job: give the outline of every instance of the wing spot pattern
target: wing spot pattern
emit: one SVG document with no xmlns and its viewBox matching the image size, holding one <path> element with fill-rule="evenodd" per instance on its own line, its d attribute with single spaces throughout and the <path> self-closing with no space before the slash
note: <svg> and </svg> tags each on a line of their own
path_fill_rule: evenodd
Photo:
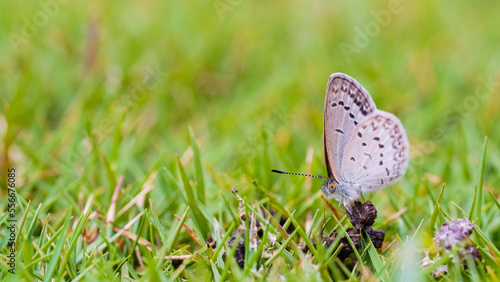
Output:
<svg viewBox="0 0 500 282">
<path fill-rule="evenodd" d="M 355 104 L 359 107 L 361 104 L 361 100 L 358 100 L 356 97 L 354 100 L 354 104 Z"/>
<path fill-rule="evenodd" d="M 369 94 L 364 92 L 356 83 L 344 77 L 338 77 L 335 79 L 339 79 L 339 83 L 331 83 L 332 87 L 330 91 L 337 95 L 343 92 L 352 99 L 354 104 L 359 107 L 359 110 L 362 115 L 365 116 L 374 111 L 375 109 L 373 105 L 371 105 L 370 100 Z M 339 103 L 339 105 L 344 105 L 344 103 Z"/>
</svg>

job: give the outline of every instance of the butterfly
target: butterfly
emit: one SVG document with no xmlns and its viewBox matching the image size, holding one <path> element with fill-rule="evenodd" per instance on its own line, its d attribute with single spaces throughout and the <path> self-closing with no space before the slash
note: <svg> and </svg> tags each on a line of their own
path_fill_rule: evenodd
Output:
<svg viewBox="0 0 500 282">
<path fill-rule="evenodd" d="M 353 78 L 343 73 L 335 73 L 330 76 L 327 86 L 324 109 L 324 132 L 323 137 L 325 161 L 328 178 L 298 173 L 285 172 L 277 170 L 271 170 L 277 173 L 299 175 L 313 177 L 324 180 L 322 184 L 322 190 L 328 198 L 333 198 L 346 207 L 365 194 L 381 189 L 399 180 L 406 172 L 409 162 L 409 144 L 405 130 L 398 118 L 392 114 L 378 109 L 367 90 Z"/>
</svg>

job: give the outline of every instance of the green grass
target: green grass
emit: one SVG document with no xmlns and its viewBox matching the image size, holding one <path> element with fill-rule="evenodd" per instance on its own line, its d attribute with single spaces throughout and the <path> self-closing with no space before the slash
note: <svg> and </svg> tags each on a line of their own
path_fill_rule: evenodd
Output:
<svg viewBox="0 0 500 282">
<path fill-rule="evenodd" d="M 154 281 L 209 280 L 355 280 L 412 281 L 433 280 L 432 273 L 438 266 L 447 265 L 449 272 L 437 280 L 496 280 L 500 273 L 500 126 L 500 68 L 497 2 L 417 1 L 385 2 L 376 1 L 306 2 L 207 1 L 190 3 L 181 1 L 107 2 L 73 0 L 65 3 L 3 1 L 0 5 L 0 98 L 1 175 L 0 222 L 0 278 L 6 282 L 18 277 L 27 280 L 150 280 Z M 378 107 L 399 116 L 410 139 L 412 159 L 406 176 L 396 184 L 364 197 L 379 209 L 374 228 L 386 231 L 385 246 L 377 251 L 365 236 L 355 265 L 339 261 L 338 241 L 329 248 L 320 243 L 319 232 L 326 219 L 326 229 L 343 233 L 351 224 L 344 218 L 332 218 L 332 211 L 325 207 L 318 180 L 272 174 L 271 169 L 326 175 L 322 143 L 324 93 L 328 77 L 332 72 L 344 72 L 356 78 L 371 94 Z M 439 249 L 432 239 L 442 222 L 467 217 L 477 225 L 470 239 L 482 255 L 483 262 L 462 267 L 446 255 L 429 267 L 418 267 L 426 252 L 434 259 Z M 9 226 L 7 168 L 16 169 L 16 277 L 8 273 Z M 254 214 L 266 236 L 255 236 L 252 232 L 238 233 L 246 249 L 243 269 L 236 262 L 237 244 L 228 244 L 235 230 L 254 230 L 254 219 L 240 220 L 241 213 Z M 365 30 L 380 14 L 391 16 L 360 44 L 358 30 Z M 214 250 L 204 242 L 210 237 L 217 243 Z M 357 47 L 346 57 L 345 44 Z M 310 252 L 302 253 L 298 244 L 306 244 Z M 284 228 L 279 222 L 282 215 L 286 221 Z"/>
</svg>

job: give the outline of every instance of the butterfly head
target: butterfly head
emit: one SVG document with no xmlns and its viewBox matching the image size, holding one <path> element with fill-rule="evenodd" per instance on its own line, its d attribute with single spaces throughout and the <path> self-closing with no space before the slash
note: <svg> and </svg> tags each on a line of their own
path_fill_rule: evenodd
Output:
<svg viewBox="0 0 500 282">
<path fill-rule="evenodd" d="M 337 189 L 337 185 L 338 183 L 333 179 L 329 178 L 323 183 L 322 184 L 322 190 L 327 197 L 330 198 L 331 198 L 336 191 Z"/>
</svg>

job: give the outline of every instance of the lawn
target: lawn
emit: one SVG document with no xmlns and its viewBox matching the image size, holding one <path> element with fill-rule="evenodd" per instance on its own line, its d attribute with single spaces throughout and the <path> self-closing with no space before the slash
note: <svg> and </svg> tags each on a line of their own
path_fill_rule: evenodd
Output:
<svg viewBox="0 0 500 282">
<path fill-rule="evenodd" d="M 115 1 L 44 0 L 0 2 L 0 172 L 0 278 L 4 281 L 98 280 L 145 281 L 225 280 L 356 281 L 498 280 L 500 273 L 500 73 L 499 2 L 435 1 L 305 1 L 275 2 L 223 0 L 195 2 L 183 1 Z M 372 229 L 386 232 L 382 247 L 377 249 L 364 229 L 357 237 L 344 237 L 353 226 L 333 198 L 325 202 L 319 179 L 273 174 L 272 169 L 326 176 L 323 142 L 323 110 L 327 78 L 337 71 L 353 76 L 369 91 L 378 108 L 396 115 L 405 127 L 411 147 L 410 166 L 401 181 L 363 197 L 379 211 Z M 475 225 L 469 238 L 446 251 L 433 238 L 443 223 L 466 218 Z M 481 254 L 480 261 L 462 253 L 469 245 Z M 362 245 L 344 256 L 356 239 Z"/>
</svg>

